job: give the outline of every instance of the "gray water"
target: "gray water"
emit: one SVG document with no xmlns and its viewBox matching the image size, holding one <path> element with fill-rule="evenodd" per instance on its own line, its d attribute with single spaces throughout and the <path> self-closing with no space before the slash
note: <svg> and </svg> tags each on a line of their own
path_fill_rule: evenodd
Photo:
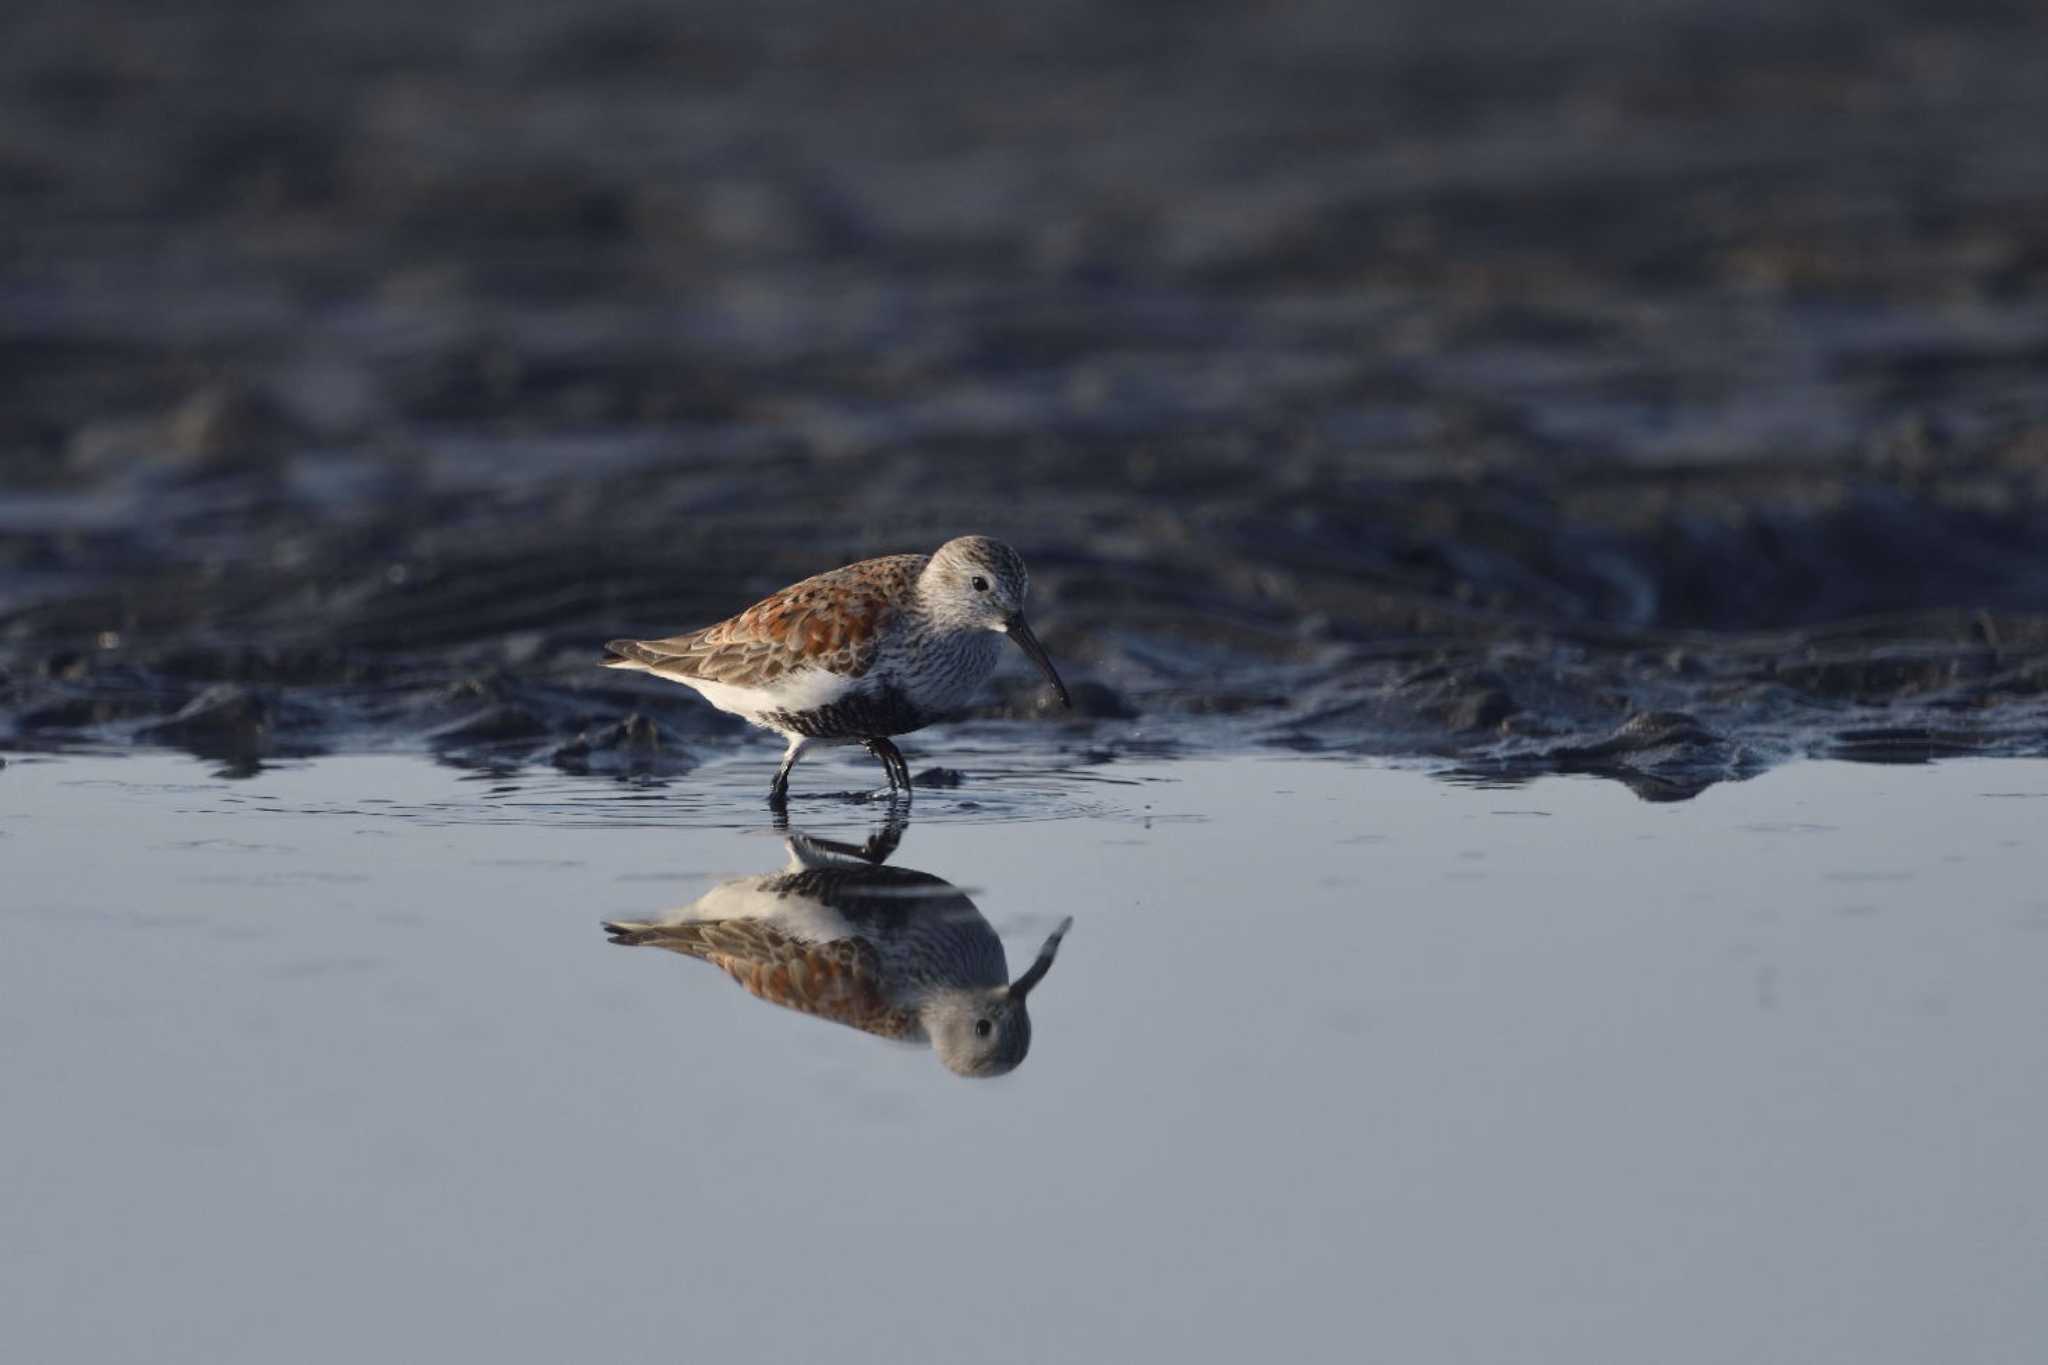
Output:
<svg viewBox="0 0 2048 1365">
<path fill-rule="evenodd" d="M 1417 768 L 1323 759 L 1225 759 L 971 773 L 959 790 L 924 793 L 893 862 L 958 883 L 1005 938 L 1016 971 L 1062 915 L 1076 924 L 1032 1003 L 1036 1043 L 1018 1071 L 993 1082 L 953 1077 L 929 1053 L 760 1004 L 702 962 L 607 944 L 599 920 L 652 917 L 786 858 L 758 806 L 762 761 L 718 763 L 668 788 L 548 775 L 466 773 L 403 756 L 332 757 L 228 782 L 188 757 L 11 755 L 0 775 L 0 1094 L 0 1358 L 15 1361 L 1059 1359 L 1657 1362 L 2037 1362 L 2048 1349 L 2048 899 L 2039 850 L 2048 761 L 1974 761 L 1902 768 L 1802 762 L 1674 804 L 1642 803 L 1617 784 L 1559 776 L 1510 790 L 1453 784 Z M 809 833 L 864 838 L 872 809 L 817 793 L 867 774 L 823 760 L 792 816 Z"/>
</svg>

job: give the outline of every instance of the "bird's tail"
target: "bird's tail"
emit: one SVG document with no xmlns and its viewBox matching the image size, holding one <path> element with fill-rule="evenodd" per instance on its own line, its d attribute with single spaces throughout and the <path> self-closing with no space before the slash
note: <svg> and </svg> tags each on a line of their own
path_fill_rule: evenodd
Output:
<svg viewBox="0 0 2048 1365">
<path fill-rule="evenodd" d="M 629 639 L 618 639 L 606 643 L 604 656 L 598 661 L 600 666 L 611 668 L 643 669 L 653 662 L 654 656 L 641 642 Z"/>
<path fill-rule="evenodd" d="M 658 940 L 668 926 L 639 922 L 606 922 L 602 925 L 612 943 L 624 946 L 640 946 Z"/>
</svg>

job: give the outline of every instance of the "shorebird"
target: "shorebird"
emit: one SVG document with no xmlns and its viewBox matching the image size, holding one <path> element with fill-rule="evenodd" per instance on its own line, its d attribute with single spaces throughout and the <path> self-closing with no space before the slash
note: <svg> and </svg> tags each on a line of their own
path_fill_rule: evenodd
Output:
<svg viewBox="0 0 2048 1365">
<path fill-rule="evenodd" d="M 1001 941 L 971 900 L 957 887 L 931 874 L 848 859 L 824 843 L 796 833 L 786 841 L 792 860 L 781 873 L 727 880 L 663 922 L 611 922 L 603 926 L 618 945 L 659 947 L 710 962 L 762 1000 L 895 1040 L 931 1044 L 945 1067 L 965 1077 L 1004 1075 L 1025 1060 L 1032 1038 L 1026 998 L 1048 972 L 1072 918 L 1061 921 L 1028 969 L 1012 983 Z"/>
<path fill-rule="evenodd" d="M 986 536 L 965 536 L 948 541 L 931 555 L 904 554 L 868 559 L 802 580 L 716 625 L 665 639 L 610 641 L 601 666 L 637 670 L 687 685 L 715 706 L 783 736 L 788 744 L 770 790 L 771 806 L 785 806 L 791 768 L 816 743 L 861 743 L 883 764 L 892 793 L 910 790 L 909 768 L 890 738 L 931 724 L 963 709 L 996 666 L 1000 635 L 1008 635 L 1043 672 L 1064 706 L 1072 706 L 1067 690 L 1022 613 L 1030 581 L 1023 560 L 1009 546 Z"/>
</svg>

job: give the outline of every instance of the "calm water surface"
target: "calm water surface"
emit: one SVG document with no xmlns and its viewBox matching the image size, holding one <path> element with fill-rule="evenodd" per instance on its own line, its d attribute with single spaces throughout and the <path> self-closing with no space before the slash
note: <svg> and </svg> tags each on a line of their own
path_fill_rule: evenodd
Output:
<svg viewBox="0 0 2048 1365">
<path fill-rule="evenodd" d="M 703 962 L 607 944 L 600 919 L 652 919 L 788 858 L 758 816 L 763 764 L 718 766 L 664 789 L 550 775 L 473 775 L 403 757 L 337 757 L 226 782 L 186 757 L 12 757 L 0 776 L 0 1227 L 0 1358 L 29 1361 L 977 1359 L 1796 1362 L 2038 1362 L 2048 1340 L 2048 883 L 2041 855 L 2048 763 L 2009 761 L 1898 768 L 1805 763 L 1666 806 L 1588 778 L 1484 790 L 1368 763 L 1247 759 L 998 774 L 925 795 L 892 861 L 965 890 L 1022 967 L 1062 916 L 1076 923 L 1032 1002 L 1033 1048 L 1007 1078 L 962 1080 L 920 1049 L 761 1004 Z M 864 839 L 870 810 L 814 794 L 793 815 L 813 835 Z"/>
</svg>

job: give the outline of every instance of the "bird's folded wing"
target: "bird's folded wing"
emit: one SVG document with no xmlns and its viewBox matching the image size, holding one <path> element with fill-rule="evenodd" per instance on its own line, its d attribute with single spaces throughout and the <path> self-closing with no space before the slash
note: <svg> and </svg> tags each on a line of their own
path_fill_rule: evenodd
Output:
<svg viewBox="0 0 2048 1365">
<path fill-rule="evenodd" d="M 896 612 L 895 602 L 914 580 L 924 557 L 906 555 L 866 561 L 807 579 L 774 594 L 728 620 L 696 632 L 665 639 L 627 642 L 637 647 L 630 655 L 650 669 L 744 686 L 759 686 L 797 668 L 815 668 L 848 677 L 862 677 L 874 662 L 881 636 Z"/>
</svg>

